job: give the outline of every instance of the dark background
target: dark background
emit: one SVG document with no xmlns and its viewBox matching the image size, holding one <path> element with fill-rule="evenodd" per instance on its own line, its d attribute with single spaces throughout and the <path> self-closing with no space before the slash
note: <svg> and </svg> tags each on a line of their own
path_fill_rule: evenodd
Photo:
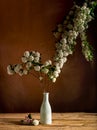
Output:
<svg viewBox="0 0 97 130">
<path fill-rule="evenodd" d="M 21 63 L 21 57 L 25 50 L 36 50 L 42 53 L 42 57 L 43 61 L 50 59 L 54 56 L 55 50 L 55 40 L 53 36 L 52 32 L 56 27 L 57 24 L 61 22 L 63 18 L 69 11 L 73 4 L 73 0 L 47 0 L 49 1 L 43 0 L 1 0 L 0 3 L 0 112 L 39 112 L 40 106 L 42 102 L 42 95 L 43 91 L 40 85 L 40 82 L 31 75 L 21 77 L 17 75 L 11 76 L 8 75 L 6 69 L 7 65 L 10 64 Z M 68 62 L 63 66 L 62 72 L 57 80 L 57 82 L 52 85 L 49 89 L 50 95 L 50 103 L 52 107 L 53 112 L 97 112 L 97 81 L 96 81 L 97 63 L 97 18 L 89 24 L 89 28 L 87 32 L 88 40 L 94 48 L 94 62 L 92 63 L 87 62 L 81 52 L 81 43 L 79 38 L 77 43 L 78 43 L 76 47 L 73 55 L 68 57 Z M 97 15 L 97 9 L 96 12 Z"/>
</svg>

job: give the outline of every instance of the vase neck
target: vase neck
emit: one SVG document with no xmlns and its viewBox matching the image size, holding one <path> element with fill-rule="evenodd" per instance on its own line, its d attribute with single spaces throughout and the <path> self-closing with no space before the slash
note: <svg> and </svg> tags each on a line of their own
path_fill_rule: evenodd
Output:
<svg viewBox="0 0 97 130">
<path fill-rule="evenodd" d="M 43 93 L 43 101 L 49 101 L 49 93 L 47 92 L 48 93 Z"/>
</svg>

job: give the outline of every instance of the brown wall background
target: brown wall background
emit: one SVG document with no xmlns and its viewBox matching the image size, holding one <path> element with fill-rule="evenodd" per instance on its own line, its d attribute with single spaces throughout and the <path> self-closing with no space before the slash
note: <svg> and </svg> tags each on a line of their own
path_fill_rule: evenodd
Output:
<svg viewBox="0 0 97 130">
<path fill-rule="evenodd" d="M 43 61 L 48 60 L 46 59 L 51 59 L 55 52 L 55 40 L 53 36 L 52 32 L 56 27 L 57 24 L 61 22 L 64 16 L 66 15 L 73 4 L 73 0 L 47 0 L 49 1 L 43 0 L 2 0 L 0 3 L 0 112 L 39 112 L 40 107 L 42 100 L 42 89 L 38 80 L 31 75 L 21 77 L 17 75 L 11 76 L 7 75 L 6 69 L 7 65 L 11 63 L 11 64 L 20 63 L 22 59 L 20 59 L 23 54 L 25 50 L 37 50 L 42 53 L 42 57 Z M 81 52 L 80 41 L 78 39 L 78 44 L 73 55 L 68 58 L 68 62 L 64 66 L 62 72 L 56 83 L 52 85 L 49 89 L 50 95 L 50 101 L 52 108 L 53 112 L 67 112 L 76 111 L 93 112 L 97 112 L 97 85 L 96 78 L 97 66 L 96 68 L 97 62 L 97 48 L 96 44 L 97 40 L 97 24 L 96 26 L 97 19 L 91 23 L 88 32 L 88 36 L 89 42 L 91 42 L 95 49 L 95 56 L 94 63 L 88 63 L 84 58 Z"/>
</svg>

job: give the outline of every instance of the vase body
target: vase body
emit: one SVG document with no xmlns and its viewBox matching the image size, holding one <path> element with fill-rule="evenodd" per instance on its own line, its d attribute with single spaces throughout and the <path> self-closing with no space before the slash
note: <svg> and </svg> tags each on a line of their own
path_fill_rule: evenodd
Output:
<svg viewBox="0 0 97 130">
<path fill-rule="evenodd" d="M 52 124 L 52 112 L 51 107 L 49 101 L 49 93 L 43 93 L 43 100 L 40 110 L 40 123 L 43 124 Z"/>
</svg>

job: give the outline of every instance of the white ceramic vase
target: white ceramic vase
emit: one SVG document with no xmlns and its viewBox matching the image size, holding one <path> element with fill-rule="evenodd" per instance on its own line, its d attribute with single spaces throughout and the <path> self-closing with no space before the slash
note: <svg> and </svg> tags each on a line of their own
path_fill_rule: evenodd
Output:
<svg viewBox="0 0 97 130">
<path fill-rule="evenodd" d="M 40 123 L 43 124 L 52 124 L 52 112 L 51 107 L 49 101 L 49 93 L 43 93 L 43 100 L 40 110 Z"/>
</svg>

